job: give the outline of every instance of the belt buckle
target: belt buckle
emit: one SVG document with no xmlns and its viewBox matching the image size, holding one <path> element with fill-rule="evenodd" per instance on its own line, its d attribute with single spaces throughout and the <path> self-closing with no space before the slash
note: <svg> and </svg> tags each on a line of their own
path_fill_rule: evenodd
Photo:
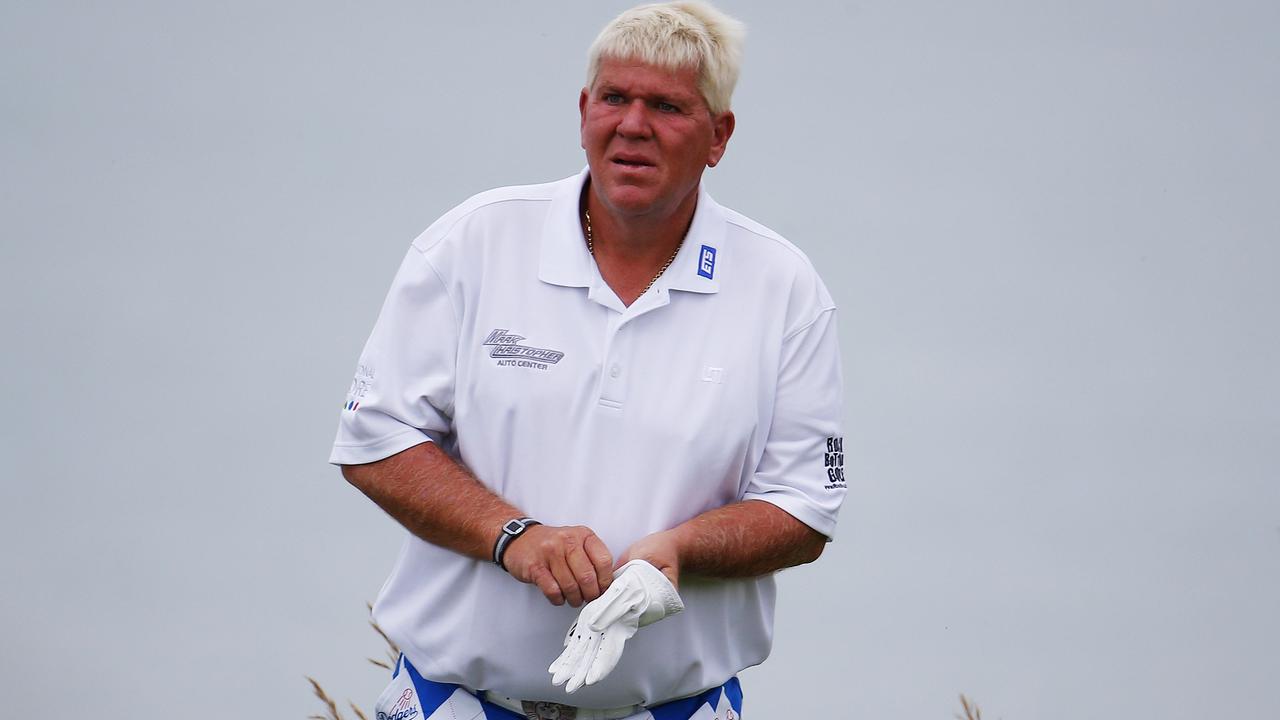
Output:
<svg viewBox="0 0 1280 720">
<path fill-rule="evenodd" d="M 578 708 L 574 706 L 570 706 L 552 702 L 521 701 L 521 706 L 526 717 L 530 720 L 576 720 Z"/>
</svg>

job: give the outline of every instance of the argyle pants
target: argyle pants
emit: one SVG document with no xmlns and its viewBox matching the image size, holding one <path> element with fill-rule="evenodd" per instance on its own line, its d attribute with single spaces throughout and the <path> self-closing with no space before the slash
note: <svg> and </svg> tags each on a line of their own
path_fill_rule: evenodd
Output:
<svg viewBox="0 0 1280 720">
<path fill-rule="evenodd" d="M 398 662 L 391 682 L 379 698 L 376 707 L 376 720 L 531 720 L 567 720 L 553 703 L 532 709 L 525 716 L 484 701 L 463 687 L 427 680 L 402 656 Z M 628 716 L 622 720 L 741 720 L 742 692 L 736 676 L 723 685 L 693 697 L 661 704 Z"/>
</svg>

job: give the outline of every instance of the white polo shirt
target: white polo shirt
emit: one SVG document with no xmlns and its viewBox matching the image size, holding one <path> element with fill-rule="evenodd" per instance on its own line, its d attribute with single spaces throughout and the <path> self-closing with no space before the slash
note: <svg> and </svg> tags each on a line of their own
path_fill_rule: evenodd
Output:
<svg viewBox="0 0 1280 720">
<path fill-rule="evenodd" d="M 337 464 L 371 463 L 426 441 L 437 441 L 489 488 L 547 525 L 588 525 L 618 558 L 632 542 L 714 508 L 748 498 L 770 502 L 831 537 L 845 489 L 841 432 L 841 376 L 832 298 L 805 256 L 779 235 L 716 203 L 702 190 L 689 232 L 673 264 L 646 294 L 627 308 L 603 280 L 584 242 L 577 214 L 586 172 L 549 184 L 498 189 L 475 196 L 442 217 L 411 244 L 360 359 L 329 462 Z M 425 677 L 516 697 L 596 708 L 655 703 L 711 688 L 768 656 L 771 644 L 775 589 L 773 577 L 716 581 L 683 577 L 684 612 L 644 629 L 629 642 L 618 668 L 603 681 L 569 695 L 551 684 L 546 668 L 561 651 L 563 636 L 578 610 L 550 605 L 535 586 L 517 582 L 490 562 L 474 560 L 408 536 L 374 609 L 375 617 Z"/>
</svg>

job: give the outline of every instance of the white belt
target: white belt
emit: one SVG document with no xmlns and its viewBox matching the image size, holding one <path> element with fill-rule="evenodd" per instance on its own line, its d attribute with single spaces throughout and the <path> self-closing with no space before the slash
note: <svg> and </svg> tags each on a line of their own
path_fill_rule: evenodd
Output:
<svg viewBox="0 0 1280 720">
<path fill-rule="evenodd" d="M 642 705 L 634 705 L 623 707 L 600 709 L 575 707 L 552 702 L 519 700 L 484 690 L 481 696 L 487 702 L 512 711 L 532 720 L 618 720 L 637 714 L 646 708 Z"/>
</svg>

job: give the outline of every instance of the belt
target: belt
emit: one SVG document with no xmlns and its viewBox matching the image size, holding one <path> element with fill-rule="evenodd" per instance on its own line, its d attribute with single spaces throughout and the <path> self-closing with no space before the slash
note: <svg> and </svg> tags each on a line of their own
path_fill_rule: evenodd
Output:
<svg viewBox="0 0 1280 720">
<path fill-rule="evenodd" d="M 514 712 L 532 720 L 620 720 L 636 714 L 644 710 L 646 706 L 640 705 L 601 709 L 570 706 L 552 702 L 520 700 L 497 694 L 490 691 L 485 691 L 479 694 L 484 701 Z"/>
</svg>

